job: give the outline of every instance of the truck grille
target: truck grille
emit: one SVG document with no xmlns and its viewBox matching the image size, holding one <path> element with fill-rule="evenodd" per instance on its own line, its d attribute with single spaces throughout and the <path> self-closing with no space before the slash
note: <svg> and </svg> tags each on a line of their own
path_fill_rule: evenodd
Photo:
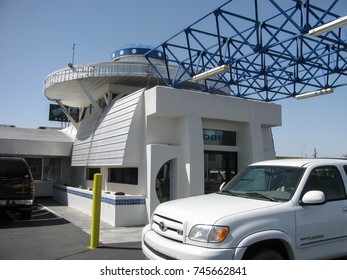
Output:
<svg viewBox="0 0 347 280">
<path fill-rule="evenodd" d="M 152 252 L 158 256 L 164 259 L 169 260 L 176 260 L 176 259 L 160 252 L 156 250 L 152 247 L 150 246 L 145 242 L 144 241 L 144 245 Z"/>
<path fill-rule="evenodd" d="M 153 217 L 152 224 L 152 230 L 153 230 L 158 234 L 162 236 L 182 243 L 185 241 L 184 238 L 184 227 L 182 222 L 165 217 L 160 215 L 155 214 Z"/>
</svg>

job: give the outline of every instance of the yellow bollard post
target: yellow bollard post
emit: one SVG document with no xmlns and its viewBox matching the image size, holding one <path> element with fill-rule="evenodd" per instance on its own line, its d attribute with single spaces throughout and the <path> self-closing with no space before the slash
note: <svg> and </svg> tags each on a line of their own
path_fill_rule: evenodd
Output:
<svg viewBox="0 0 347 280">
<path fill-rule="evenodd" d="M 101 202 L 102 177 L 102 176 L 103 175 L 96 173 L 98 174 L 94 174 L 93 192 L 92 211 L 92 216 L 91 233 L 90 244 L 89 248 L 94 249 L 98 247 L 99 245 L 100 222 Z"/>
</svg>

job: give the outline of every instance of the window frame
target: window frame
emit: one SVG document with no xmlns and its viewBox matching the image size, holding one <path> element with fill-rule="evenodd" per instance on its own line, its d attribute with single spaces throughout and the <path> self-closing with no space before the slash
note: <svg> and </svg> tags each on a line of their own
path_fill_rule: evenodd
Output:
<svg viewBox="0 0 347 280">
<path fill-rule="evenodd" d="M 36 181 L 45 182 L 57 182 L 61 181 L 62 175 L 62 158 L 58 157 L 43 157 L 27 156 L 29 157 L 25 157 L 25 159 L 31 171 L 33 179 Z M 51 165 L 49 161 L 53 161 L 58 164 L 55 164 Z M 53 175 L 50 175 L 52 170 L 53 170 Z M 33 168 L 37 168 L 37 171 Z M 53 169 L 52 168 L 49 167 L 53 167 Z M 34 163 L 35 165 L 32 164 Z"/>
<path fill-rule="evenodd" d="M 86 180 L 93 181 L 94 179 L 94 175 L 100 173 L 101 173 L 101 168 L 99 167 L 87 167 L 86 170 Z"/>
<path fill-rule="evenodd" d="M 132 185 L 138 185 L 138 168 L 134 167 L 124 167 L 122 168 L 108 168 L 108 182 L 110 183 L 114 183 Z"/>
<path fill-rule="evenodd" d="M 316 190 L 321 191 L 325 194 L 326 202 L 330 202 L 342 200 L 347 200 L 346 187 L 339 168 L 337 166 L 333 165 L 323 165 L 321 166 L 317 166 L 311 169 L 308 177 L 305 183 L 301 197 L 307 192 L 311 190 Z M 319 179 L 323 177 L 317 177 L 317 186 L 307 190 L 307 188 L 309 188 L 307 184 L 310 179 L 310 177 L 316 169 L 325 169 L 324 171 L 325 173 L 332 172 L 333 169 L 334 174 L 332 175 L 337 176 L 337 181 L 335 181 L 336 185 L 340 185 L 341 190 L 340 188 L 339 193 L 340 191 L 341 195 L 339 198 L 329 199 L 327 193 L 321 188 L 326 186 L 322 186 L 320 182 L 319 184 Z M 344 167 L 345 171 L 346 172 L 347 172 L 346 167 Z M 330 170 L 326 169 L 330 168 Z"/>
</svg>

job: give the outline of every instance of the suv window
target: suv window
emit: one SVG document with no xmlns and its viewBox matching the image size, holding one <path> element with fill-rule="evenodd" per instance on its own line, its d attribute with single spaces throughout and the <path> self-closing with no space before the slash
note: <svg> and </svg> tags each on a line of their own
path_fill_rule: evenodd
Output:
<svg viewBox="0 0 347 280">
<path fill-rule="evenodd" d="M 333 166 L 324 166 L 313 169 L 305 185 L 303 194 L 311 190 L 317 190 L 322 191 L 325 195 L 327 201 L 346 199 L 346 194 L 345 189 L 341 175 L 337 167 Z"/>
<path fill-rule="evenodd" d="M 27 166 L 24 161 L 20 160 L 0 160 L 0 177 L 4 179 L 23 178 L 30 177 L 30 175 L 28 171 L 29 170 Z"/>
</svg>

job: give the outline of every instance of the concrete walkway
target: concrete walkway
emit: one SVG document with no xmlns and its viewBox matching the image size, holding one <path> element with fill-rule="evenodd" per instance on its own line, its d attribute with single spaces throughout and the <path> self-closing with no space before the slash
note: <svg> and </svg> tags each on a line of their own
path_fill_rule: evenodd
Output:
<svg viewBox="0 0 347 280">
<path fill-rule="evenodd" d="M 77 226 L 85 232 L 90 234 L 92 217 L 80 211 L 74 209 L 68 206 L 62 205 L 54 201 L 50 198 L 37 198 L 36 202 L 40 204 L 48 210 L 65 219 Z M 105 222 L 101 221 L 100 224 L 100 243 L 104 245 L 118 243 L 137 242 L 141 242 L 141 232 L 144 227 L 115 227 Z"/>
</svg>

